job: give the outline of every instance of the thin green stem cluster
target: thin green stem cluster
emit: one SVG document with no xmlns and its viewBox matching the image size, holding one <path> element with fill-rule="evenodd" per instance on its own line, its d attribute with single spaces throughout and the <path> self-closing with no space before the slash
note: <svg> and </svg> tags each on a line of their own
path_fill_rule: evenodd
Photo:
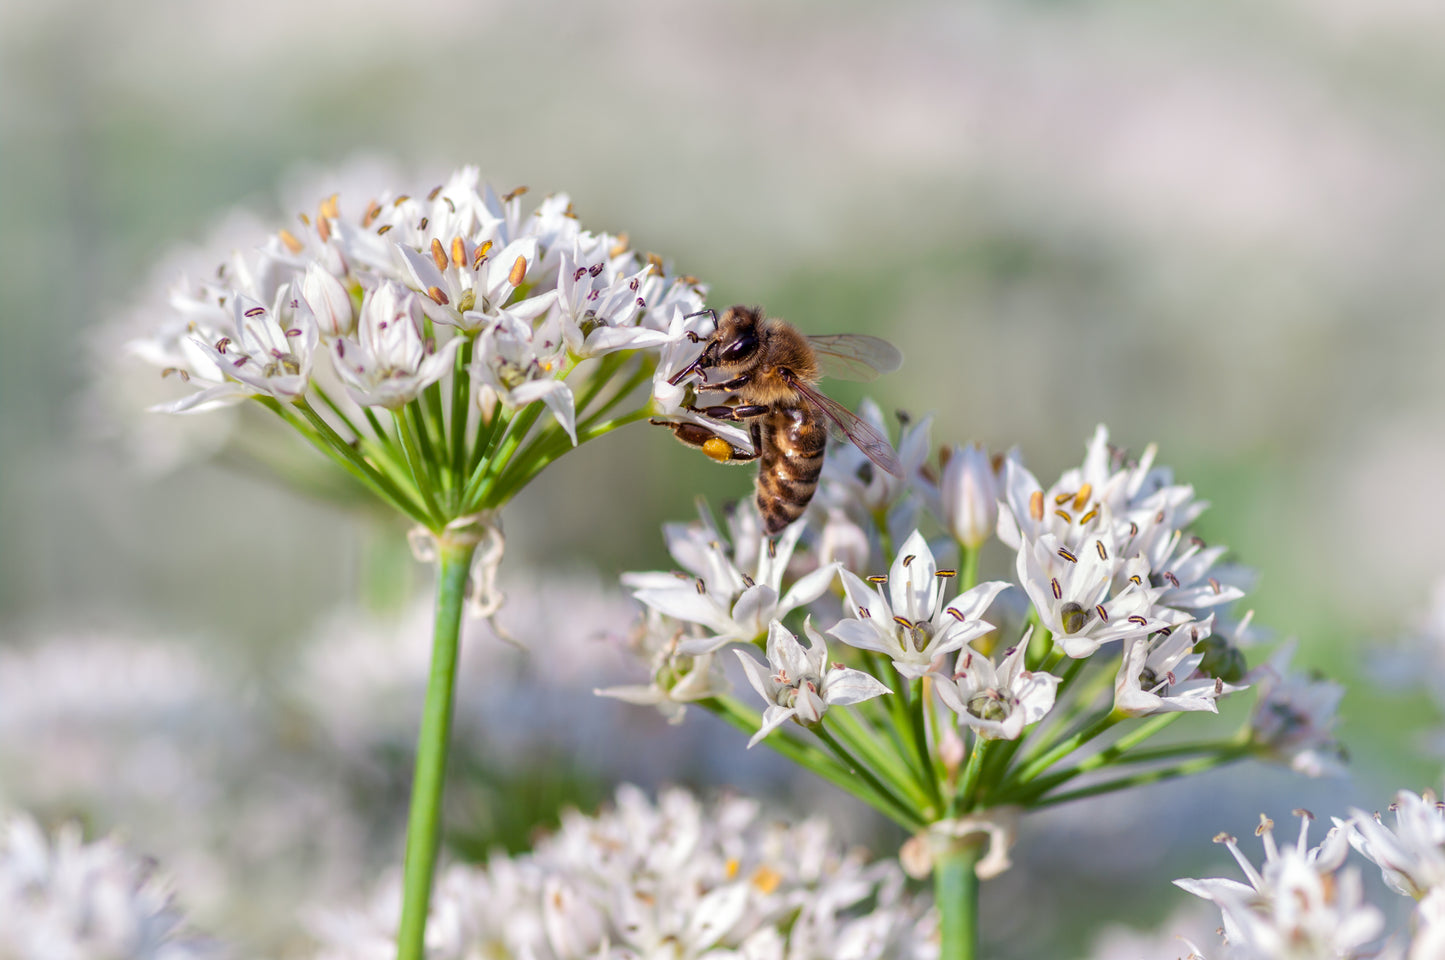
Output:
<svg viewBox="0 0 1445 960">
<path fill-rule="evenodd" d="M 499 509 L 575 444 L 540 400 L 513 410 L 494 400 L 479 408 L 469 371 L 473 343 L 469 339 L 457 352 L 457 361 L 447 380 L 430 385 L 414 399 L 394 409 L 359 407 L 346 403 L 315 383 L 307 396 L 290 405 L 264 395 L 256 399 L 340 467 L 349 478 L 395 512 L 437 534 L 454 520 Z M 653 375 L 657 358 L 645 353 L 626 351 L 568 365 L 559 378 L 574 386 L 577 445 L 648 416 L 648 401 L 638 402 L 639 390 Z"/>
</svg>

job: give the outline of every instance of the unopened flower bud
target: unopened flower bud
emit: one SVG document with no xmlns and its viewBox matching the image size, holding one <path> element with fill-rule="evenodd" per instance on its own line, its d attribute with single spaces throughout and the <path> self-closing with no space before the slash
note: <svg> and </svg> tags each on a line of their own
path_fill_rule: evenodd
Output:
<svg viewBox="0 0 1445 960">
<path fill-rule="evenodd" d="M 956 775 L 966 756 L 966 746 L 953 724 L 945 724 L 940 734 L 938 745 L 939 755 L 944 765 L 947 774 L 951 777 Z"/>
<path fill-rule="evenodd" d="M 849 518 L 843 510 L 830 507 L 827 519 L 821 531 L 817 547 L 820 566 L 838 561 L 844 569 L 856 572 L 868 570 L 872 550 L 867 533 L 863 528 Z"/>
<path fill-rule="evenodd" d="M 999 489 L 998 482 L 987 453 L 981 446 L 975 444 L 952 449 L 943 466 L 940 488 L 944 521 L 956 540 L 968 549 L 976 549 L 991 535 L 997 521 Z"/>
<path fill-rule="evenodd" d="M 356 323 L 355 313 L 350 296 L 344 285 L 330 272 L 313 262 L 308 267 L 302 283 L 302 294 L 324 334 L 329 337 L 347 336 L 354 330 Z"/>
</svg>

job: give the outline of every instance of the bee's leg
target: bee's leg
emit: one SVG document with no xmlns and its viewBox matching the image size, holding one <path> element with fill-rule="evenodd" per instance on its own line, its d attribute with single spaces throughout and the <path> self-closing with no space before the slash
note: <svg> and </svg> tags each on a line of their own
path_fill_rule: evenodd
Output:
<svg viewBox="0 0 1445 960">
<path fill-rule="evenodd" d="M 732 391 L 736 390 L 752 381 L 752 377 L 748 374 L 742 374 L 731 379 L 714 384 L 708 384 L 709 390 L 728 391 Z"/>
<path fill-rule="evenodd" d="M 688 407 L 689 411 L 718 421 L 740 421 L 761 416 L 769 412 L 770 406 L 759 404 L 741 404 L 739 405 L 719 405 L 702 408 Z"/>
<path fill-rule="evenodd" d="M 760 448 L 760 431 L 755 427 L 753 433 L 754 450 L 748 451 L 740 448 L 714 433 L 711 429 L 699 424 L 659 420 L 650 420 L 653 425 L 662 425 L 670 428 L 678 440 L 684 444 L 701 450 L 712 460 L 722 463 L 741 463 L 756 460 L 758 455 L 756 451 Z"/>
</svg>

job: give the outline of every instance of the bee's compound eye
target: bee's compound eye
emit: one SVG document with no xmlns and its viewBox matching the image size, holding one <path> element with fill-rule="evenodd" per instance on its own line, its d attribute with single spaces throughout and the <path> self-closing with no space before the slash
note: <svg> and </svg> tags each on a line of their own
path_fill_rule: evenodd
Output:
<svg viewBox="0 0 1445 960">
<path fill-rule="evenodd" d="M 745 358 L 753 352 L 758 346 L 757 338 L 749 333 L 735 339 L 720 351 L 719 359 L 723 362 L 736 362 Z"/>
</svg>

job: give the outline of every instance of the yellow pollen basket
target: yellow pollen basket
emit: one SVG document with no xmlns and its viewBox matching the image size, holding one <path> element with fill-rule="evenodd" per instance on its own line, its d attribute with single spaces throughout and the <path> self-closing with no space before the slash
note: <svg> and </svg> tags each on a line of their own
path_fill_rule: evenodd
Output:
<svg viewBox="0 0 1445 960">
<path fill-rule="evenodd" d="M 701 448 L 706 456 L 717 462 L 726 462 L 732 459 L 732 452 L 731 445 L 726 441 L 716 436 L 705 440 Z"/>
</svg>

